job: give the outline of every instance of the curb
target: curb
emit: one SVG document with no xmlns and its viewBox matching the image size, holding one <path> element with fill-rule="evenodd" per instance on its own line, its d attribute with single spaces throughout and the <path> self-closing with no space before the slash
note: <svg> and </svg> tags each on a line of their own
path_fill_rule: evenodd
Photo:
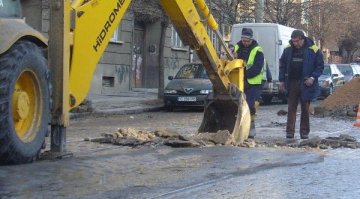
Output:
<svg viewBox="0 0 360 199">
<path fill-rule="evenodd" d="M 163 109 L 164 107 L 163 105 L 159 105 L 159 106 L 148 107 L 136 108 L 132 109 L 114 110 L 105 111 L 103 110 L 95 110 L 92 112 L 74 113 L 70 113 L 70 119 L 76 119 L 83 118 L 89 116 L 96 116 L 103 117 L 105 116 L 120 115 L 139 114 L 145 112 L 153 112 L 158 111 Z"/>
</svg>

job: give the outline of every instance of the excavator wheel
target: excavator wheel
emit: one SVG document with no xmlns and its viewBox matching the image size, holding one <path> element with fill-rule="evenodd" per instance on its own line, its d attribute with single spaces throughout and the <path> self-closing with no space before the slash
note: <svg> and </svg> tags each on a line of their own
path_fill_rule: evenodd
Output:
<svg viewBox="0 0 360 199">
<path fill-rule="evenodd" d="M 214 133 L 224 130 L 228 130 L 232 136 L 236 145 L 240 145 L 249 136 L 251 119 L 250 115 L 250 111 L 245 98 L 245 94 L 238 92 L 235 96 L 225 95 L 216 95 L 210 94 L 207 98 L 205 104 L 204 116 L 200 127 L 198 131 L 200 133 L 207 133 L 205 132 Z"/>
<path fill-rule="evenodd" d="M 39 156 L 48 128 L 50 103 L 49 76 L 49 71 L 46 60 L 40 48 L 33 43 L 28 41 L 20 40 L 13 45 L 9 50 L 0 57 L 0 164 L 19 164 L 32 162 Z"/>
</svg>

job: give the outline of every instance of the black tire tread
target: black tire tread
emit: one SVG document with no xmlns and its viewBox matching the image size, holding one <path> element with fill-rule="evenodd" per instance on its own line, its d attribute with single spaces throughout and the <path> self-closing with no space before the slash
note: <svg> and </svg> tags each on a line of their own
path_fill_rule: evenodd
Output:
<svg viewBox="0 0 360 199">
<path fill-rule="evenodd" d="M 15 78 L 14 71 L 17 70 L 18 64 L 22 60 L 27 56 L 37 56 L 36 58 L 40 60 L 41 65 L 39 71 L 45 74 L 39 74 L 46 79 L 47 83 L 49 82 L 49 71 L 44 57 L 39 47 L 37 47 L 34 43 L 24 40 L 20 40 L 15 43 L 5 54 L 0 57 L 0 132 L 0 164 L 19 164 L 33 162 L 41 151 L 41 144 L 38 150 L 37 147 L 38 143 L 29 145 L 31 147 L 29 154 L 22 153 L 17 148 L 12 134 L 14 133 L 12 122 L 12 115 L 10 115 L 10 108 L 12 92 L 11 85 Z M 39 132 L 34 142 L 41 142 L 37 139 L 44 139 L 45 132 L 42 131 L 47 131 L 47 121 L 46 126 L 42 120 Z M 44 109 L 45 118 L 48 118 L 49 112 L 49 107 L 45 106 Z M 48 88 L 44 95 L 49 95 L 41 97 L 50 98 L 50 94 Z M 49 99 L 45 99 L 46 103 Z"/>
</svg>

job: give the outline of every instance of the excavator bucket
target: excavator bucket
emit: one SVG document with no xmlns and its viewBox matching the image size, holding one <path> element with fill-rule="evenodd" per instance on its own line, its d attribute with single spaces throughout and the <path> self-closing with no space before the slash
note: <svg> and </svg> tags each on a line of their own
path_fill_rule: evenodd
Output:
<svg viewBox="0 0 360 199">
<path fill-rule="evenodd" d="M 207 132 L 210 133 L 215 133 L 221 130 L 228 130 L 232 136 L 234 140 L 236 145 L 242 144 L 244 140 L 248 138 L 249 134 L 251 119 L 250 115 L 250 111 L 245 98 L 245 93 L 239 92 L 235 97 L 228 95 L 209 95 L 205 103 L 204 117 L 198 132 L 203 133 Z"/>
</svg>

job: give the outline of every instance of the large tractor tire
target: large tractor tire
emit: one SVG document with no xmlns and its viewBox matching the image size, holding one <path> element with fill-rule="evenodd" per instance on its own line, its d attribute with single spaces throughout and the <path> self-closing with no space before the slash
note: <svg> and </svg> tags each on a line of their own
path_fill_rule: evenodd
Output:
<svg viewBox="0 0 360 199">
<path fill-rule="evenodd" d="M 39 156 L 48 128 L 50 104 L 49 75 L 49 71 L 46 60 L 40 48 L 33 43 L 26 41 L 18 41 L 4 54 L 0 58 L 0 164 L 19 164 L 32 162 Z"/>
</svg>

